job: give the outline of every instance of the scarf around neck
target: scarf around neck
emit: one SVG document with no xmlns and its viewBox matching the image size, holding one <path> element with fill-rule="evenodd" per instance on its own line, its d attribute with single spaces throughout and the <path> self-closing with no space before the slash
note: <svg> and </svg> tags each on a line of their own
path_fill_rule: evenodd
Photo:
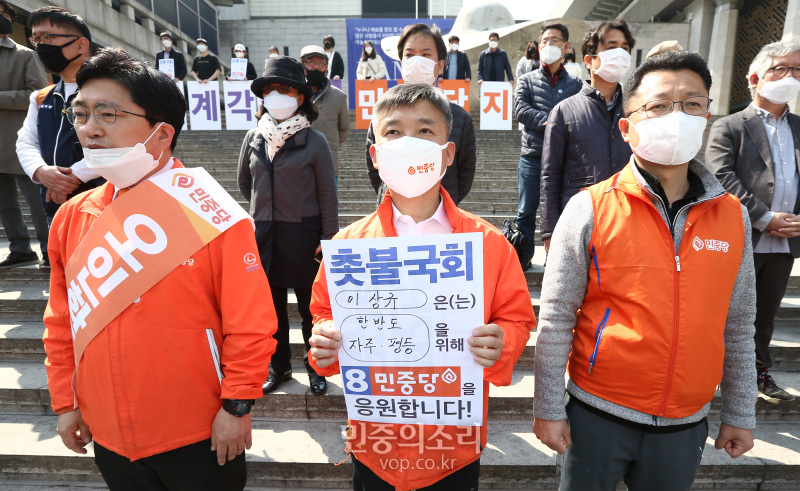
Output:
<svg viewBox="0 0 800 491">
<path fill-rule="evenodd" d="M 267 151 L 271 161 L 280 148 L 296 133 L 305 128 L 310 127 L 310 123 L 305 115 L 298 113 L 278 125 L 268 112 L 262 116 L 258 123 L 258 129 L 268 144 Z"/>
</svg>

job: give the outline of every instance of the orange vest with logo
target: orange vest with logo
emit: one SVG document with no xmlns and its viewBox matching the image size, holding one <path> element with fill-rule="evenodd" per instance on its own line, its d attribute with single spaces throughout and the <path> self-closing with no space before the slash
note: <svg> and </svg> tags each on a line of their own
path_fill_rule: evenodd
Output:
<svg viewBox="0 0 800 491">
<path fill-rule="evenodd" d="M 607 401 L 658 417 L 683 418 L 698 412 L 712 399 L 722 375 L 724 352 L 724 332 L 731 295 L 742 258 L 745 232 L 739 200 L 727 193 L 692 205 L 688 212 L 678 255 L 668 226 L 649 197 L 638 184 L 630 165 L 615 176 L 590 188 L 594 217 L 589 252 L 592 259 L 584 302 L 578 313 L 568 368 L 570 378 L 582 389 Z"/>
</svg>

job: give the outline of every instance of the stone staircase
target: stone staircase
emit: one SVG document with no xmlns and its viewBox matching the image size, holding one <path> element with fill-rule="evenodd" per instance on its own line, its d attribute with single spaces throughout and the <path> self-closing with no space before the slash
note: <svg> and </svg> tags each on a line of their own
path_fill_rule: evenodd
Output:
<svg viewBox="0 0 800 491">
<path fill-rule="evenodd" d="M 42 314 L 47 301 L 49 271 L 33 267 L 0 271 L 0 489 L 96 489 L 104 484 L 90 456 L 79 456 L 66 449 L 55 432 L 56 418 L 50 409 L 44 365 Z M 331 377 L 327 396 L 311 395 L 301 362 L 303 349 L 296 309 L 290 308 L 291 336 L 295 378 L 276 392 L 258 400 L 253 411 L 253 447 L 248 453 L 248 489 L 348 489 L 351 464 L 334 465 L 345 458 L 343 433 L 346 413 L 340 376 Z M 791 403 L 776 406 L 759 399 L 755 449 L 736 461 L 712 448 L 719 420 L 720 396 L 715 396 L 710 417 L 711 430 L 694 489 L 723 490 L 800 490 L 800 267 L 791 278 L 780 312 L 773 347 L 776 381 L 799 397 Z M 516 367 L 510 387 L 491 387 L 489 402 L 489 444 L 482 454 L 481 488 L 499 490 L 555 490 L 555 454 L 537 441 L 532 432 L 533 365 L 536 337 L 534 333 Z M 516 171 L 519 149 L 519 132 L 478 132 L 478 167 L 474 186 L 461 206 L 497 225 L 515 214 L 517 196 Z M 242 201 L 236 185 L 236 166 L 244 132 L 187 132 L 181 135 L 175 154 L 190 166 L 201 165 L 214 175 L 233 196 Z M 340 226 L 345 226 L 375 209 L 375 195 L 365 174 L 364 147 L 365 131 L 353 131 L 340 155 L 339 182 Z M 532 302 L 537 313 L 543 272 L 541 246 L 532 266 L 526 273 Z"/>
</svg>

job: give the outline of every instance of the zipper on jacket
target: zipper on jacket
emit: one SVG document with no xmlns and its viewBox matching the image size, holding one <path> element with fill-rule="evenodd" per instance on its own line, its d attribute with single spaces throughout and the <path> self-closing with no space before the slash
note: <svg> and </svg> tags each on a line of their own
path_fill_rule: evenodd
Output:
<svg viewBox="0 0 800 491">
<path fill-rule="evenodd" d="M 598 351 L 603 332 L 610 314 L 610 308 L 606 308 L 605 313 L 601 321 L 596 330 L 595 335 L 595 347 L 590 357 L 590 362 L 588 372 L 590 375 L 592 372 L 592 370 L 596 362 L 596 358 Z"/>
<path fill-rule="evenodd" d="M 220 384 L 223 377 L 220 367 L 221 366 L 219 354 L 212 329 L 206 329 L 206 332 L 209 344 L 213 362 Z"/>
<path fill-rule="evenodd" d="M 681 270 L 680 263 L 680 259 L 677 254 L 675 257 L 676 264 L 674 293 L 673 334 L 666 384 L 663 397 L 659 411 L 659 415 L 663 416 L 665 412 L 668 397 L 671 390 L 671 386 L 674 374 L 674 370 L 676 358 L 679 327 L 679 314 L 680 310 L 679 299 L 680 290 L 679 281 L 680 281 L 679 274 Z"/>
<path fill-rule="evenodd" d="M 62 112 L 60 119 L 59 129 L 56 136 L 54 149 L 53 154 L 53 167 L 58 165 L 56 161 L 58 147 L 60 135 L 61 131 L 63 127 L 63 122 L 65 118 Z M 65 97 L 57 92 L 54 94 L 62 98 L 62 104 L 66 107 L 66 101 Z"/>
</svg>

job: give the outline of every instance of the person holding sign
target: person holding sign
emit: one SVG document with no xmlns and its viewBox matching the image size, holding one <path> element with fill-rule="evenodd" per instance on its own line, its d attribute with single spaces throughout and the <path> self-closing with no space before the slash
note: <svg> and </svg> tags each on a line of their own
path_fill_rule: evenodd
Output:
<svg viewBox="0 0 800 491">
<path fill-rule="evenodd" d="M 483 283 L 480 287 L 483 305 L 478 314 L 482 322 L 473 326 L 449 326 L 449 336 L 461 334 L 469 366 L 483 366 L 483 408 L 480 426 L 464 426 L 424 423 L 426 417 L 414 418 L 408 423 L 376 424 L 350 412 L 347 450 L 353 457 L 353 490 L 451 490 L 477 489 L 481 451 L 487 444 L 487 417 L 489 382 L 501 387 L 510 384 L 514 365 L 523 351 L 535 323 L 529 292 L 515 252 L 501 233 L 489 223 L 457 207 L 441 183 L 446 169 L 455 158 L 455 145 L 448 141 L 452 123 L 451 105 L 443 93 L 428 83 L 406 83 L 395 87 L 384 94 L 374 107 L 373 120 L 376 142 L 369 150 L 376 167 L 389 190 L 377 211 L 339 232 L 333 239 L 362 239 L 457 234 L 477 235 L 482 242 Z M 335 328 L 326 266 L 320 270 L 314 283 L 312 305 L 314 320 L 309 361 L 319 375 L 330 376 L 340 372 L 339 351 L 342 346 L 342 333 Z M 445 463 L 429 469 L 413 468 L 388 469 L 380 464 L 389 454 L 413 462 L 423 458 Z M 384 326 L 370 323 L 360 327 L 368 335 L 379 336 Z M 397 274 L 404 274 L 402 263 L 386 263 L 385 268 L 398 268 Z M 382 435 L 380 444 L 365 438 L 377 431 Z M 392 260 L 381 251 L 376 251 L 376 261 Z M 427 262 L 435 269 L 424 270 L 437 276 L 437 260 Z M 327 256 L 322 263 L 342 264 Z M 461 284 L 469 279 L 464 276 L 455 281 Z M 419 274 L 416 268 L 410 273 Z"/>
<path fill-rule="evenodd" d="M 239 43 L 234 46 L 234 52 L 235 58 L 231 60 L 231 74 L 227 78 L 228 81 L 241 80 L 251 81 L 257 79 L 257 74 L 255 69 L 251 62 L 247 58 L 247 52 L 245 46 Z M 245 65 L 245 69 L 235 69 L 235 65 Z"/>
<path fill-rule="evenodd" d="M 244 449 L 251 446 L 250 408 L 261 395 L 260 386 L 276 342 L 270 337 L 276 328 L 275 312 L 268 299 L 269 285 L 260 268 L 252 222 L 244 209 L 202 168 L 187 168 L 171 156 L 183 123 L 186 103 L 178 87 L 168 77 L 119 49 L 107 47 L 86 62 L 77 74 L 78 94 L 67 114 L 86 153 L 87 165 L 108 180 L 105 185 L 75 197 L 60 208 L 52 223 L 49 248 L 52 265 L 49 301 L 44 315 L 47 380 L 61 440 L 72 452 L 87 454 L 86 445 L 94 441 L 95 461 L 110 489 L 165 489 L 179 487 L 196 490 L 242 490 L 246 480 Z"/>
<path fill-rule="evenodd" d="M 310 126 L 320 117 L 314 104 L 312 87 L 307 83 L 303 65 L 294 59 L 282 56 L 269 59 L 263 75 L 252 83 L 251 88 L 256 97 L 263 98 L 265 113 L 261 115 L 256 128 L 249 131 L 243 142 L 238 165 L 238 183 L 241 193 L 250 204 L 250 212 L 255 221 L 257 244 L 264 270 L 270 281 L 272 298 L 278 315 L 277 348 L 272 358 L 268 376 L 262 387 L 264 394 L 275 391 L 281 383 L 292 379 L 291 352 L 289 338 L 288 289 L 293 289 L 302 321 L 302 332 L 308 352 L 313 318 L 310 312 L 311 288 L 319 266 L 320 240 L 332 238 L 338 230 L 338 204 L 332 154 L 325 136 Z M 327 380 L 315 373 L 305 360 L 311 392 L 320 396 L 327 391 Z"/>
<path fill-rule="evenodd" d="M 156 67 L 161 71 L 165 73 L 176 83 L 181 81 L 187 76 L 187 68 L 184 55 L 174 47 L 174 41 L 170 31 L 165 31 L 160 34 L 162 44 L 164 49 L 156 54 Z M 174 60 L 170 63 L 165 63 L 164 60 Z M 169 64 L 171 67 L 167 68 Z"/>
<path fill-rule="evenodd" d="M 542 288 L 540 326 L 535 355 L 534 435 L 562 457 L 560 491 L 615 490 L 622 479 L 630 490 L 690 490 L 709 435 L 708 413 L 718 387 L 721 392 L 720 424 L 714 447 L 736 458 L 752 448 L 757 392 L 753 334 L 756 311 L 755 278 L 749 212 L 696 157 L 709 119 L 711 75 L 704 59 L 697 53 L 675 51 L 645 60 L 626 81 L 623 97 L 625 118 L 618 121 L 622 136 L 634 152 L 627 166 L 615 175 L 572 196 L 554 229 Z M 565 367 L 569 374 L 565 406 Z"/>
<path fill-rule="evenodd" d="M 398 52 L 401 57 L 402 75 L 405 83 L 426 83 L 433 86 L 443 72 L 447 50 L 438 27 L 421 23 L 405 26 L 398 41 Z M 471 115 L 456 103 L 451 101 L 450 105 L 453 121 L 448 139 L 455 144 L 455 154 L 454 165 L 447 167 L 442 184 L 457 206 L 470 192 L 476 170 L 476 148 L 474 127 Z M 382 201 L 387 189 L 373 161 L 370 149 L 376 142 L 374 129 L 371 123 L 367 134 L 366 149 L 366 163 L 369 179 L 377 194 L 377 205 Z"/>
<path fill-rule="evenodd" d="M 381 56 L 377 54 L 373 45 L 370 41 L 366 41 L 363 46 L 362 55 L 359 61 L 356 74 L 358 80 L 369 80 L 384 79 L 387 75 L 386 66 Z"/>
</svg>

